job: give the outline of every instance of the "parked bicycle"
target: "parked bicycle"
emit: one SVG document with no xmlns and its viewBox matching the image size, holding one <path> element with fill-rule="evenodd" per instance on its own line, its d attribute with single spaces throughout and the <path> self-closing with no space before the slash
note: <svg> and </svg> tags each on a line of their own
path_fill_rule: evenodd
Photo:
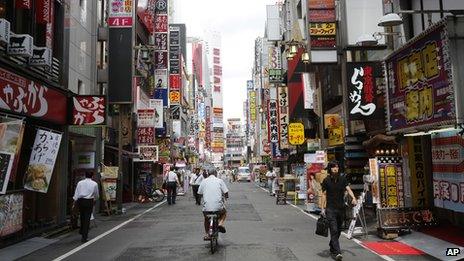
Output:
<svg viewBox="0 0 464 261">
<path fill-rule="evenodd" d="M 150 198 L 154 200 L 152 201 L 159 202 L 163 201 L 165 197 L 165 193 L 163 189 L 154 189 L 150 195 Z"/>
</svg>

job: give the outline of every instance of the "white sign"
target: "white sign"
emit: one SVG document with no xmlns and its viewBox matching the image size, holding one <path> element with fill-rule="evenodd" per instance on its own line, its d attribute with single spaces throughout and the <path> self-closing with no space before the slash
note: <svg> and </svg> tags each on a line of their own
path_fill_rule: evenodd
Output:
<svg viewBox="0 0 464 261">
<path fill-rule="evenodd" d="M 155 110 L 153 109 L 140 109 L 138 110 L 137 111 L 137 127 L 153 127 L 155 123 Z"/>
<path fill-rule="evenodd" d="M 163 100 L 161 99 L 150 99 L 149 103 L 149 107 L 152 109 L 154 109 L 154 115 L 155 119 L 154 127 L 157 128 L 163 128 L 164 117 L 163 116 Z"/>
<path fill-rule="evenodd" d="M 160 88 L 164 89 L 168 88 L 168 75 L 167 70 L 163 69 L 158 69 L 154 71 L 155 83 L 155 88 L 160 89 Z"/>
<path fill-rule="evenodd" d="M 315 163 L 316 161 L 316 154 L 314 153 L 308 153 L 304 154 L 304 162 L 307 163 Z"/>
<path fill-rule="evenodd" d="M 282 87 L 278 87 L 278 95 L 279 117 L 279 122 L 280 144 L 280 149 L 284 149 L 288 148 L 288 136 L 289 116 L 288 95 L 288 87 L 286 86 L 280 86 Z"/>
<path fill-rule="evenodd" d="M 314 109 L 314 92 L 313 88 L 316 87 L 313 85 L 315 85 L 313 80 L 314 74 L 304 73 L 302 75 L 303 79 L 304 95 L 304 108 L 307 109 Z"/>
<path fill-rule="evenodd" d="M 29 162 L 26 172 L 26 181 L 24 187 L 25 189 L 43 193 L 47 193 L 56 160 L 58 154 L 62 136 L 61 134 L 39 129 L 36 135 Z"/>
<path fill-rule="evenodd" d="M 136 1 L 130 0 L 108 0 L 108 27 L 132 27 L 133 21 L 133 3 Z"/>
<path fill-rule="evenodd" d="M 316 151 L 316 158 L 314 163 L 320 163 L 324 164 L 327 163 L 327 156 L 325 151 Z"/>
<path fill-rule="evenodd" d="M 91 169 L 95 168 L 95 152 L 77 152 L 75 158 L 75 165 L 80 169 Z"/>
<path fill-rule="evenodd" d="M 8 54 L 13 55 L 29 57 L 33 57 L 33 37 L 27 34 L 11 34 L 10 38 L 10 42 L 8 46 Z"/>
<path fill-rule="evenodd" d="M 159 155 L 158 146 L 139 146 L 138 149 L 139 156 L 139 160 L 137 161 L 144 162 L 157 162 L 159 157 L 158 158 Z"/>
<path fill-rule="evenodd" d="M 175 138 L 177 138 L 181 137 L 181 121 L 179 120 L 173 120 L 172 122 L 173 134 Z"/>
<path fill-rule="evenodd" d="M 280 69 L 282 68 L 281 61 L 281 56 L 280 49 L 279 47 L 271 46 L 269 48 L 269 69 Z"/>
</svg>

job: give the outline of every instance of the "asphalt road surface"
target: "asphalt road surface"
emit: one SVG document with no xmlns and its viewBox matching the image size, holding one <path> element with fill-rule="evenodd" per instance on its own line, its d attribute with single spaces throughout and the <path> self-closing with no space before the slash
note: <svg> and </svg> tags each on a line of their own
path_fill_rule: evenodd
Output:
<svg viewBox="0 0 464 261">
<path fill-rule="evenodd" d="M 187 196 L 178 197 L 177 204 L 170 206 L 164 203 L 160 205 L 148 204 L 141 204 L 133 208 L 124 215 L 98 218 L 97 227 L 92 229 L 89 236 L 89 242 L 82 244 L 76 231 L 62 237 L 56 243 L 22 258 L 21 260 L 160 260 L 255 260 L 271 261 L 292 260 L 332 260 L 328 250 L 328 239 L 314 234 L 316 221 L 291 205 L 275 205 L 275 198 L 269 196 L 265 191 L 251 183 L 228 183 L 230 198 L 227 203 L 228 215 L 226 223 L 227 234 L 220 234 L 218 251 L 212 255 L 209 251 L 209 245 L 203 241 L 204 232 L 200 205 L 196 206 L 190 192 Z M 365 249 L 353 241 L 341 236 L 340 240 L 343 253 L 343 260 L 382 260 L 382 258 Z"/>
</svg>

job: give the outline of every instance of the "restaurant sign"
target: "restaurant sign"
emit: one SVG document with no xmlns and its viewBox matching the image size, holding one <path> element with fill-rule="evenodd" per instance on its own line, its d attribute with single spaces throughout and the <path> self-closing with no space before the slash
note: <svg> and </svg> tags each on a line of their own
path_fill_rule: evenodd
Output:
<svg viewBox="0 0 464 261">
<path fill-rule="evenodd" d="M 86 95 L 82 96 L 76 96 L 72 98 L 73 103 L 72 106 L 72 120 L 71 125 L 104 125 L 106 117 L 106 101 L 105 96 L 97 96 Z"/>
<path fill-rule="evenodd" d="M 59 124 L 66 124 L 67 99 L 65 94 L 59 92 L 30 80 L 10 72 L 4 69 L 0 68 L 0 108 L 15 113 L 43 119 Z"/>
<path fill-rule="evenodd" d="M 451 125 L 456 122 L 455 107 L 455 98 L 453 92 L 453 87 L 451 71 L 451 58 L 448 51 L 448 39 L 444 22 L 440 22 L 413 39 L 403 47 L 386 58 L 386 70 L 388 82 L 387 102 L 389 111 L 388 115 L 389 129 L 390 133 L 407 132 L 413 132 L 422 129 L 427 130 L 436 126 Z"/>
<path fill-rule="evenodd" d="M 108 26 L 112 28 L 119 27 L 132 27 L 133 21 L 133 8 L 134 0 L 108 0 Z"/>
</svg>

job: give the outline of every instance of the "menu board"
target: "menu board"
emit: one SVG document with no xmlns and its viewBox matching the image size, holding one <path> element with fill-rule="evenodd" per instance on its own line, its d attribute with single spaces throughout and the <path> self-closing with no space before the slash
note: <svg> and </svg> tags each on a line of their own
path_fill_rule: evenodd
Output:
<svg viewBox="0 0 464 261">
<path fill-rule="evenodd" d="M 37 132 L 26 173 L 26 181 L 24 188 L 28 190 L 44 193 L 47 193 L 54 167 L 59 150 L 62 136 L 60 133 L 56 133 L 46 130 L 39 129 Z"/>
</svg>

